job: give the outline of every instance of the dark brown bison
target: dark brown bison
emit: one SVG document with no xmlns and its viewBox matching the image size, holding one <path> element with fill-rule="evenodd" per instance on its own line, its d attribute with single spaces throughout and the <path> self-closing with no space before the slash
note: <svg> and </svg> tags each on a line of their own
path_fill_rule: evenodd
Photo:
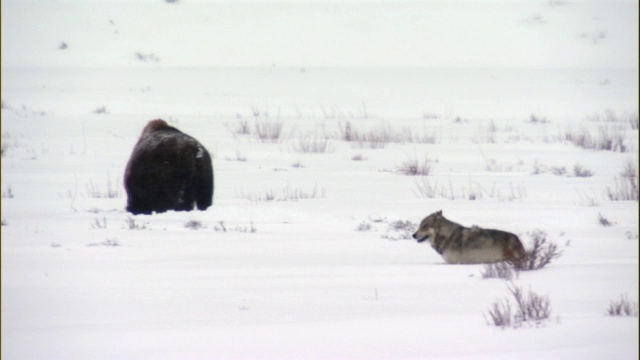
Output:
<svg viewBox="0 0 640 360">
<path fill-rule="evenodd" d="M 164 120 L 158 119 L 150 121 L 145 127 L 139 139 L 134 148 L 125 170 L 124 183 L 128 198 L 126 210 L 134 214 L 150 214 L 154 212 L 164 212 L 169 210 L 184 211 L 189 211 L 194 209 L 195 204 L 199 210 L 204 210 L 211 206 L 214 188 L 212 161 L 208 151 L 194 138 L 167 124 Z"/>
</svg>

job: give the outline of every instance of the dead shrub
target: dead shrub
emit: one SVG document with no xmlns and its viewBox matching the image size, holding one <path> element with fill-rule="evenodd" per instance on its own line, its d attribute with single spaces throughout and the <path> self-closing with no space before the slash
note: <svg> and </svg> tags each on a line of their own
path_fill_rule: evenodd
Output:
<svg viewBox="0 0 640 360">
<path fill-rule="evenodd" d="M 527 324 L 538 326 L 543 325 L 550 317 L 552 312 L 549 300 L 547 296 L 542 296 L 535 293 L 531 289 L 526 293 L 520 288 L 511 283 L 508 287 L 509 293 L 515 302 L 515 306 L 513 312 L 509 299 L 497 300 L 492 304 L 488 312 L 488 319 L 485 314 L 485 319 L 489 325 L 498 326 L 504 328 L 506 327 L 519 328 Z"/>
<path fill-rule="evenodd" d="M 132 217 L 128 216 L 125 220 L 125 228 L 131 230 L 146 230 L 148 227 L 148 222 L 136 222 L 136 219 Z"/>
<path fill-rule="evenodd" d="M 610 221 L 606 218 L 600 213 L 598 213 L 598 223 L 604 227 L 609 227 L 614 225 L 615 223 L 611 221 Z"/>
<path fill-rule="evenodd" d="M 433 162 L 426 157 L 423 159 L 422 163 L 415 158 L 408 159 L 401 164 L 397 166 L 397 171 L 403 175 L 414 176 L 428 176 L 431 172 L 431 167 L 430 162 Z"/>
<path fill-rule="evenodd" d="M 526 252 L 524 259 L 514 263 L 514 267 L 518 270 L 524 271 L 541 269 L 547 265 L 553 260 L 561 256 L 562 252 L 555 243 L 547 241 L 547 234 L 543 231 L 538 229 L 528 234 L 532 240 L 532 248 Z"/>
<path fill-rule="evenodd" d="M 638 306 L 638 302 L 631 302 L 626 295 L 621 295 L 620 301 L 612 301 L 609 306 L 607 310 L 607 314 L 611 316 L 631 316 L 638 317 L 639 315 Z"/>
<path fill-rule="evenodd" d="M 583 126 L 578 130 L 574 130 L 570 129 L 565 132 L 564 139 L 572 143 L 576 146 L 592 150 L 612 151 L 625 152 L 630 151 L 625 141 L 625 131 L 614 125 L 606 124 L 598 127 L 597 134 L 595 135 L 587 128 Z"/>
<path fill-rule="evenodd" d="M 294 142 L 292 148 L 295 152 L 304 153 L 324 153 L 333 152 L 335 149 L 326 137 L 315 134 L 309 134 L 301 137 Z"/>
<path fill-rule="evenodd" d="M 515 268 L 511 262 L 503 261 L 484 265 L 483 269 L 481 269 L 481 276 L 483 279 L 494 278 L 502 279 L 510 281 L 518 277 L 518 272 Z"/>
<path fill-rule="evenodd" d="M 274 143 L 279 142 L 282 135 L 283 126 L 283 122 L 276 120 L 272 121 L 268 118 L 263 118 L 265 119 L 255 121 L 255 133 L 259 141 L 264 142 L 270 143 Z"/>
<path fill-rule="evenodd" d="M 206 227 L 201 221 L 197 220 L 188 220 L 184 225 L 184 227 L 193 230 L 197 230 L 202 228 L 206 228 Z"/>
<path fill-rule="evenodd" d="M 634 201 L 639 201 L 638 178 L 638 169 L 636 164 L 630 160 L 628 160 L 619 176 L 614 179 L 614 188 L 607 187 L 607 194 L 610 200 L 615 201 L 625 201 L 629 200 Z"/>
<path fill-rule="evenodd" d="M 106 183 L 106 189 L 102 188 L 91 180 L 85 186 L 86 191 L 85 195 L 89 198 L 107 198 L 111 199 L 120 198 L 123 196 L 123 192 L 119 185 L 121 183 L 117 177 L 115 182 L 112 181 L 109 175 L 108 175 Z"/>
</svg>

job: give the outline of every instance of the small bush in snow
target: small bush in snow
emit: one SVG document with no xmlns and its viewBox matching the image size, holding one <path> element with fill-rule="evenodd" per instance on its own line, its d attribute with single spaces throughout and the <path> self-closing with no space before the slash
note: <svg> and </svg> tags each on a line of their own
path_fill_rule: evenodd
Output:
<svg viewBox="0 0 640 360">
<path fill-rule="evenodd" d="M 249 222 L 251 223 L 247 226 L 240 226 L 240 225 L 233 228 L 233 230 L 237 232 L 250 233 L 256 233 L 257 231 L 256 227 L 254 226 L 253 222 Z"/>
<path fill-rule="evenodd" d="M 622 295 L 620 300 L 611 302 L 607 310 L 607 314 L 611 316 L 629 316 L 638 317 L 639 315 L 638 307 L 638 303 L 629 301 L 626 295 Z"/>
<path fill-rule="evenodd" d="M 106 217 L 102 217 L 102 219 L 99 218 L 95 218 L 93 223 L 91 224 L 91 228 L 94 229 L 106 229 L 107 227 L 107 222 Z"/>
<path fill-rule="evenodd" d="M 363 221 L 356 227 L 356 231 L 364 232 L 373 230 L 372 229 L 372 225 L 371 224 L 364 221 Z"/>
<path fill-rule="evenodd" d="M 388 146 L 388 142 L 380 141 L 359 141 L 354 143 L 353 143 L 352 147 L 354 147 L 362 149 L 384 149 Z"/>
<path fill-rule="evenodd" d="M 127 229 L 132 230 L 143 230 L 147 229 L 147 227 L 148 223 L 146 222 L 139 223 L 132 217 L 127 217 L 125 220 L 125 225 Z"/>
<path fill-rule="evenodd" d="M 527 294 L 521 288 L 512 284 L 508 286 L 509 293 L 515 302 L 513 310 L 509 299 L 499 300 L 495 301 L 491 306 L 488 312 L 488 318 L 485 314 L 485 319 L 489 325 L 494 325 L 504 328 L 508 327 L 515 328 L 519 328 L 527 324 L 539 326 L 545 323 L 549 318 L 551 314 L 551 309 L 550 302 L 547 296 L 541 296 L 530 290 Z"/>
<path fill-rule="evenodd" d="M 94 109 L 93 113 L 96 114 L 109 114 L 109 112 L 106 108 L 106 106 L 102 105 L 104 106 L 99 107 L 95 109 Z"/>
<path fill-rule="evenodd" d="M 251 131 L 250 126 L 248 121 L 244 120 L 243 121 L 239 121 L 236 131 L 237 134 L 246 135 L 250 135 Z"/>
<path fill-rule="evenodd" d="M 3 132 L 1 137 L 0 152 L 1 157 L 5 157 L 8 154 L 9 150 L 17 147 L 18 143 L 16 138 L 11 136 L 12 135 L 8 132 Z"/>
<path fill-rule="evenodd" d="M 600 206 L 600 202 L 598 200 L 596 195 L 595 194 L 591 195 L 584 193 L 578 192 L 579 198 L 580 196 L 579 205 L 584 206 L 593 207 Z"/>
<path fill-rule="evenodd" d="M 213 230 L 217 232 L 227 232 L 226 225 L 225 227 L 224 221 L 220 220 L 217 225 L 214 225 Z"/>
<path fill-rule="evenodd" d="M 270 190 L 266 190 L 263 194 L 257 193 L 244 193 L 240 196 L 252 202 L 262 202 L 275 201 L 275 200 L 277 196 L 276 192 L 272 189 L 268 189 Z"/>
<path fill-rule="evenodd" d="M 279 142 L 282 135 L 283 126 L 283 122 L 276 120 L 273 121 L 267 117 L 262 118 L 264 119 L 256 119 L 255 124 L 255 133 L 259 141 L 263 142 L 274 143 Z"/>
<path fill-rule="evenodd" d="M 530 117 L 527 121 L 528 123 L 535 124 L 545 124 L 549 122 L 546 117 L 536 116 L 538 115 L 533 114 L 532 113 Z"/>
<path fill-rule="evenodd" d="M 279 199 L 280 201 L 293 200 L 307 199 L 326 198 L 326 191 L 324 187 L 319 189 L 316 184 L 310 192 L 299 189 L 294 189 L 287 186 L 283 189 L 282 194 Z"/>
<path fill-rule="evenodd" d="M 184 224 L 184 227 L 189 229 L 196 230 L 201 229 L 199 228 L 204 228 L 205 226 L 201 221 L 195 220 L 190 220 Z"/>
<path fill-rule="evenodd" d="M 490 159 L 486 159 L 485 157 L 485 170 L 489 172 L 509 172 L 513 171 L 514 167 L 513 165 L 505 165 L 492 158 Z"/>
<path fill-rule="evenodd" d="M 217 224 L 218 225 L 214 225 L 213 230 L 217 232 L 225 232 L 223 233 L 234 231 L 234 232 L 251 233 L 256 233 L 257 231 L 252 221 L 249 226 L 243 226 L 239 225 L 231 228 L 226 226 L 224 222 L 225 221 L 220 220 Z"/>
<path fill-rule="evenodd" d="M 238 120 L 236 124 L 226 123 L 224 125 L 227 130 L 234 136 L 234 138 L 238 135 L 251 135 L 251 127 L 248 120 L 243 120 L 241 115 L 237 113 Z"/>
<path fill-rule="evenodd" d="M 240 305 L 238 306 L 238 310 L 242 311 L 246 311 L 250 309 L 246 304 L 246 300 L 244 298 L 243 301 L 242 305 Z"/>
<path fill-rule="evenodd" d="M 354 129 L 350 121 L 345 123 L 344 128 L 342 124 L 343 123 L 339 123 L 340 135 L 340 139 L 347 142 L 362 141 L 361 136 L 358 131 Z"/>
<path fill-rule="evenodd" d="M 625 144 L 625 131 L 613 125 L 603 125 L 598 127 L 597 135 L 595 135 L 587 128 L 583 127 L 578 130 L 566 130 L 564 138 L 575 145 L 585 149 L 614 151 L 625 152 L 629 150 L 627 144 Z"/>
<path fill-rule="evenodd" d="M 440 196 L 446 198 L 453 195 L 446 193 L 446 189 L 441 187 L 439 189 L 437 182 L 435 184 L 431 184 L 429 178 L 425 176 L 415 180 L 415 185 L 414 194 L 417 196 L 431 199 Z"/>
<path fill-rule="evenodd" d="M 152 62 L 156 63 L 160 61 L 159 57 L 152 53 L 148 53 L 136 52 L 135 55 L 137 60 L 141 61 L 142 62 Z"/>
<path fill-rule="evenodd" d="M 426 157 L 422 162 L 421 162 L 414 158 L 412 159 L 408 159 L 398 166 L 397 167 L 397 171 L 402 174 L 410 176 L 428 176 L 431 171 L 431 165 L 428 163 L 433 162 Z"/>
<path fill-rule="evenodd" d="M 105 190 L 103 190 L 91 180 L 88 184 L 85 185 L 86 192 L 86 196 L 90 198 L 121 198 L 123 194 L 118 186 L 119 182 L 112 183 L 110 177 L 108 177 Z"/>
<path fill-rule="evenodd" d="M 533 168 L 532 175 L 538 175 L 546 172 L 546 166 L 538 162 L 537 158 L 532 165 Z"/>
<path fill-rule="evenodd" d="M 632 130 L 638 130 L 639 128 L 640 123 L 638 114 L 636 113 L 628 116 L 628 121 L 630 125 Z"/>
<path fill-rule="evenodd" d="M 563 166 L 554 166 L 548 167 L 541 164 L 536 160 L 533 165 L 533 170 L 532 174 L 535 175 L 541 174 L 550 171 L 553 175 L 560 176 L 571 176 L 567 169 L 567 167 Z M 581 164 L 577 163 L 573 165 L 573 177 L 591 177 L 594 173 L 590 170 L 584 167 Z"/>
<path fill-rule="evenodd" d="M 615 183 L 613 188 L 607 187 L 607 194 L 610 200 L 617 201 L 623 201 L 628 200 L 637 201 L 639 200 L 638 179 L 638 169 L 636 164 L 629 160 L 620 174 L 620 176 L 615 178 Z"/>
<path fill-rule="evenodd" d="M 555 243 L 547 241 L 547 234 L 539 229 L 528 234 L 532 239 L 532 248 L 526 251 L 525 258 L 518 262 L 514 263 L 515 269 L 523 271 L 540 269 L 548 265 L 553 260 L 561 256 L 562 252 Z"/>
<path fill-rule="evenodd" d="M 599 224 L 605 227 L 609 227 L 614 225 L 614 223 L 605 218 L 601 213 L 598 213 L 598 220 Z"/>
<path fill-rule="evenodd" d="M 247 160 L 247 158 L 245 154 L 239 151 L 236 151 L 235 156 L 232 157 L 230 156 L 225 157 L 225 160 L 230 161 L 246 162 Z"/>
<path fill-rule="evenodd" d="M 416 143 L 427 144 L 434 144 L 438 143 L 438 137 L 435 132 L 428 133 L 426 132 L 421 133 L 423 134 L 415 135 L 412 140 Z"/>
<path fill-rule="evenodd" d="M 472 138 L 472 141 L 476 143 L 490 143 L 492 144 L 497 142 L 497 134 L 498 130 L 495 123 L 492 119 L 486 128 L 481 126 L 480 128 Z"/>
<path fill-rule="evenodd" d="M 503 279 L 509 281 L 518 276 L 518 272 L 515 268 L 512 263 L 504 261 L 498 262 L 489 264 L 485 264 L 481 272 L 481 276 L 483 279 L 494 278 Z"/>
<path fill-rule="evenodd" d="M 588 169 L 583 167 L 580 163 L 575 163 L 573 168 L 573 172 L 575 177 L 589 177 L 593 176 L 593 172 L 592 171 Z"/>
<path fill-rule="evenodd" d="M 344 126 L 341 122 L 339 125 L 339 139 L 356 144 L 361 148 L 366 148 L 379 149 L 384 148 L 390 143 L 404 143 L 419 142 L 428 143 L 435 142 L 434 135 L 428 134 L 414 138 L 411 128 L 405 126 L 399 130 L 392 128 L 390 124 L 380 124 L 379 126 L 365 130 L 356 129 L 350 122 L 346 122 Z"/>
<path fill-rule="evenodd" d="M 450 180 L 448 186 L 440 184 L 440 186 L 437 181 L 432 184 L 427 176 L 423 176 L 414 182 L 415 188 L 413 191 L 416 196 L 427 198 L 434 198 L 438 197 L 450 200 L 461 199 L 472 201 L 480 200 L 486 198 L 495 199 L 501 201 L 511 201 L 524 199 L 527 195 L 526 190 L 522 184 L 513 185 L 511 182 L 508 189 L 500 188 L 494 183 L 490 188 L 486 188 L 477 183 L 469 183 L 468 187 L 462 188 L 457 193 L 454 189 L 453 185 Z"/>
<path fill-rule="evenodd" d="M 13 194 L 11 185 L 7 185 L 7 186 L 6 190 L 2 192 L 2 198 L 14 198 L 14 194 Z"/>
<path fill-rule="evenodd" d="M 90 247 L 102 246 L 111 247 L 115 247 L 120 246 L 119 241 L 118 243 L 117 239 L 107 239 L 103 241 L 98 243 L 90 243 L 86 245 Z"/>
<path fill-rule="evenodd" d="M 317 133 L 313 135 L 308 135 L 301 137 L 294 142 L 293 146 L 293 150 L 297 152 L 304 153 L 323 153 L 332 152 L 336 149 L 331 145 L 326 137 L 319 136 Z"/>
<path fill-rule="evenodd" d="M 284 188 L 280 193 L 272 189 L 266 190 L 263 194 L 253 193 L 242 194 L 241 197 L 253 202 L 283 201 L 294 201 L 307 199 L 326 198 L 326 191 L 324 187 L 320 188 L 316 185 L 311 191 L 307 191 L 300 189 L 292 188 L 288 186 Z"/>
<path fill-rule="evenodd" d="M 511 327 L 513 315 L 512 314 L 511 306 L 508 300 L 503 301 L 495 301 L 491 306 L 488 312 L 489 320 L 485 314 L 485 321 L 490 325 L 498 326 L 502 328 Z"/>
<path fill-rule="evenodd" d="M 612 110 L 606 109 L 603 114 L 597 113 L 589 117 L 588 116 L 588 120 L 595 122 L 611 123 L 615 123 L 624 125 L 629 124 L 632 129 L 638 129 L 638 113 L 624 114 L 619 114 Z"/>
</svg>

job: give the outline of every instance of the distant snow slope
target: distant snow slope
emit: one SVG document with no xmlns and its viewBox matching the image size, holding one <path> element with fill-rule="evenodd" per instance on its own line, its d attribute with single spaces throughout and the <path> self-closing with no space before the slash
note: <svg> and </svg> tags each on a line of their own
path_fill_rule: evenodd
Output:
<svg viewBox="0 0 640 360">
<path fill-rule="evenodd" d="M 57 1 L 7 0 L 2 2 L 2 50 L 4 66 L 120 66 L 143 62 L 155 66 L 400 66 L 549 68 L 554 67 L 589 68 L 597 67 L 632 68 L 638 67 L 638 1 L 619 1 L 349 1 L 345 2 L 301 1 L 181 1 L 171 4 L 161 0 L 117 1 Z M 63 42 L 67 47 L 62 51 L 58 50 Z"/>
</svg>

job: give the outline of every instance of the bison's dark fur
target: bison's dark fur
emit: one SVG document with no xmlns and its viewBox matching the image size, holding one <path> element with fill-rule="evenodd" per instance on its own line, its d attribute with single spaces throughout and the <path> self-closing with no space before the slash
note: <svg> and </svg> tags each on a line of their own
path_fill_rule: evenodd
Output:
<svg viewBox="0 0 640 360">
<path fill-rule="evenodd" d="M 192 137 L 169 125 L 163 120 L 157 119 L 151 121 L 147 124 L 134 148 L 125 170 L 124 183 L 128 198 L 126 210 L 134 214 L 150 214 L 154 212 L 164 212 L 169 210 L 184 211 L 193 210 L 195 204 L 199 210 L 206 210 L 212 203 L 214 185 L 212 163 L 211 158 L 205 147 Z"/>
</svg>

